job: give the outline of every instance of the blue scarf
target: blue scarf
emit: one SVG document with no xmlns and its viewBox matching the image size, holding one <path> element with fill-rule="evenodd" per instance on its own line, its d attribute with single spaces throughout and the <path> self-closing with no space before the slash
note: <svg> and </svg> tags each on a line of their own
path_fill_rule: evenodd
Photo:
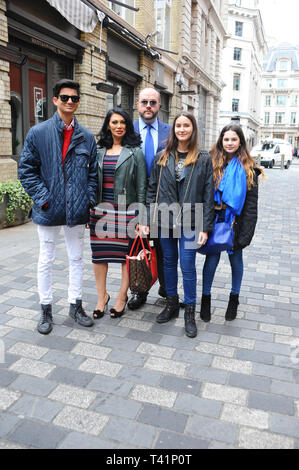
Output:
<svg viewBox="0 0 299 470">
<path fill-rule="evenodd" d="M 244 205 L 247 189 L 247 179 L 245 170 L 239 160 L 238 156 L 234 156 L 229 163 L 226 168 L 218 188 L 215 192 L 214 198 L 217 204 L 221 205 L 221 201 L 227 205 L 225 217 L 226 222 L 231 224 L 234 220 L 236 215 L 240 215 Z"/>
</svg>

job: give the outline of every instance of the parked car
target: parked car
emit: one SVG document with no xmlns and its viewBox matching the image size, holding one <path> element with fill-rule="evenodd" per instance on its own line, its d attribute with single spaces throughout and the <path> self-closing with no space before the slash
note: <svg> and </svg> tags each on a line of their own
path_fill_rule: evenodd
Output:
<svg viewBox="0 0 299 470">
<path fill-rule="evenodd" d="M 271 140 L 266 140 L 257 145 L 253 147 L 251 151 L 251 155 L 256 159 L 257 162 L 260 157 L 260 164 L 267 168 L 273 168 L 273 166 L 281 166 L 281 156 L 284 155 L 284 165 L 287 170 L 292 162 L 293 158 L 292 145 L 287 141 L 280 139 L 273 139 Z"/>
</svg>

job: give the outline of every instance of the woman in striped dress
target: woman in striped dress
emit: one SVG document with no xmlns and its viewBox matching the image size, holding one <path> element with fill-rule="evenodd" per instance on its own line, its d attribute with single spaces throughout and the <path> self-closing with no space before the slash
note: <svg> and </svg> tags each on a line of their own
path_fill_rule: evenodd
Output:
<svg viewBox="0 0 299 470">
<path fill-rule="evenodd" d="M 120 108 L 114 108 L 108 112 L 99 135 L 98 148 L 98 205 L 90 212 L 90 235 L 93 264 L 98 296 L 98 302 L 93 314 L 94 319 L 101 318 L 108 310 L 108 304 L 110 297 L 106 289 L 106 283 L 109 263 L 122 263 L 122 271 L 121 286 L 114 305 L 110 310 L 110 315 L 114 318 L 122 316 L 125 310 L 129 282 L 126 267 L 126 258 L 129 242 L 129 235 L 134 237 L 134 232 L 129 234 L 129 224 L 134 225 L 136 210 L 129 205 L 136 203 L 145 204 L 147 177 L 145 158 L 140 147 L 141 140 L 134 130 L 132 121 L 128 114 Z"/>
</svg>

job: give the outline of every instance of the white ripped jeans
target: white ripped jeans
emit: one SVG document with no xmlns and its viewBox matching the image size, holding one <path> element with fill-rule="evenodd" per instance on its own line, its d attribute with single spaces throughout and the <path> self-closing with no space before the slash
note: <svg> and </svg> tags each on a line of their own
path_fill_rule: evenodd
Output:
<svg viewBox="0 0 299 470">
<path fill-rule="evenodd" d="M 69 276 L 68 299 L 68 303 L 76 303 L 76 299 L 82 299 L 83 265 L 83 257 L 84 241 L 85 225 L 79 225 L 71 227 L 65 226 L 46 226 L 38 225 L 37 227 L 40 244 L 40 250 L 38 264 L 38 291 L 41 304 L 51 304 L 53 300 L 52 289 L 52 267 L 55 260 L 56 248 L 57 241 L 62 227 L 63 228 L 69 263 Z"/>
</svg>

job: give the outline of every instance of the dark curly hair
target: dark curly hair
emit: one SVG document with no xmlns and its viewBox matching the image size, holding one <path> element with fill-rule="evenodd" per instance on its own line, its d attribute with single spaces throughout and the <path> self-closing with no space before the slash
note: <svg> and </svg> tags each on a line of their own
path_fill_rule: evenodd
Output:
<svg viewBox="0 0 299 470">
<path fill-rule="evenodd" d="M 113 140 L 111 132 L 108 127 L 112 115 L 117 114 L 121 115 L 126 121 L 126 133 L 123 138 L 122 143 L 123 147 L 125 145 L 129 147 L 137 147 L 141 145 L 141 139 L 140 135 L 136 134 L 134 129 L 132 120 L 127 112 L 120 108 L 116 107 L 108 111 L 101 129 L 97 136 L 99 139 L 96 144 L 100 147 L 104 147 L 108 149 L 113 146 Z"/>
</svg>

